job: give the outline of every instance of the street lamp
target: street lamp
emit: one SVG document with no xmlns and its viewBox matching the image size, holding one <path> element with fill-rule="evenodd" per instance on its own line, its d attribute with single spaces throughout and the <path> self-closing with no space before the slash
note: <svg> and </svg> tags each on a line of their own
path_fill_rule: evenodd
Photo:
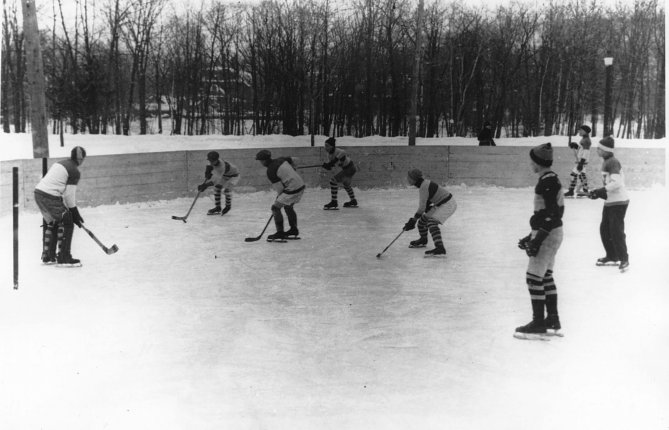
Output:
<svg viewBox="0 0 669 430">
<path fill-rule="evenodd" d="M 604 62 L 606 70 L 605 96 L 604 117 L 604 136 L 609 136 L 613 134 L 612 102 L 612 90 L 613 68 L 612 69 L 613 59 L 610 52 L 607 52 L 607 56 L 604 58 Z"/>
</svg>

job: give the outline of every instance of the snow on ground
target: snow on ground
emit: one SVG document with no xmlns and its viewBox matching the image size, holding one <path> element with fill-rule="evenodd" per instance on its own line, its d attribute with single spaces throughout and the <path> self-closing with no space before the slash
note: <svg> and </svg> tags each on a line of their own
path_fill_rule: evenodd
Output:
<svg viewBox="0 0 669 430">
<path fill-rule="evenodd" d="M 98 135 L 66 135 L 62 148 L 58 136 L 49 134 L 49 153 L 51 158 L 68 157 L 73 146 L 80 145 L 86 148 L 88 155 L 98 155 L 192 150 L 291 147 L 309 147 L 311 143 L 311 136 L 299 136 L 295 137 L 283 135 L 254 136 L 250 135 L 238 136 L 208 135 L 204 136 L 174 136 L 156 134 L 140 136 Z M 32 140 L 30 133 L 14 134 L 2 133 L 0 147 L 0 160 L 29 159 L 33 157 Z M 408 146 L 408 138 L 372 136 L 363 138 L 345 137 L 336 138 L 339 146 Z M 549 141 L 556 146 L 568 146 L 568 136 L 540 136 L 524 138 L 506 138 L 496 139 L 497 146 L 535 146 Z M 475 137 L 447 137 L 445 138 L 416 138 L 417 146 L 440 145 L 475 146 L 479 144 Z M 649 140 L 645 139 L 616 139 L 616 147 L 655 148 L 666 148 L 666 139 Z M 314 136 L 314 146 L 322 147 L 327 136 Z M 580 137 L 572 137 L 572 141 L 577 141 Z M 593 142 L 597 142 L 599 138 L 593 138 Z"/>
<path fill-rule="evenodd" d="M 224 217 L 204 215 L 213 200 L 199 199 L 186 224 L 170 218 L 187 212 L 191 199 L 86 208 L 81 212 L 88 226 L 107 246 L 118 244 L 119 252 L 108 257 L 85 233 L 76 228 L 73 252 L 85 265 L 77 270 L 40 265 L 41 221 L 37 210 L 23 210 L 20 222 L 20 289 L 11 289 L 11 241 L 3 240 L 0 251 L 3 264 L 0 297 L 0 429 L 402 429 L 665 429 L 669 427 L 669 318 L 665 308 L 669 300 L 665 271 L 669 232 L 666 220 L 669 202 L 665 189 L 633 190 L 626 222 L 632 269 L 623 275 L 611 267 L 594 267 L 594 260 L 603 255 L 598 233 L 602 201 L 568 200 L 565 217 L 565 240 L 559 252 L 555 271 L 564 336 L 544 343 L 513 339 L 513 329 L 531 319 L 530 302 L 524 281 L 527 258 L 515 243 L 528 232 L 533 193 L 530 185 L 522 189 L 451 187 L 459 209 L 443 228 L 448 254 L 447 259 L 423 259 L 423 251 L 406 248 L 417 232 L 405 232 L 379 260 L 375 257 L 400 231 L 417 204 L 416 189 L 356 190 L 361 208 L 328 212 L 320 209 L 329 199 L 328 189 L 308 189 L 297 209 L 302 240 L 283 244 L 245 243 L 243 238 L 258 235 L 268 219 L 273 193 L 234 194 L 233 210 Z M 0 217 L 2 231 L 11 231 L 11 216 Z"/>
</svg>

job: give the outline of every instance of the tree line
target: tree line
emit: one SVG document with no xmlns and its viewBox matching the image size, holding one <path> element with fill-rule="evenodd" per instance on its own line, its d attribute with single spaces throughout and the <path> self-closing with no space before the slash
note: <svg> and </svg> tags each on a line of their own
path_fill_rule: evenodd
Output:
<svg viewBox="0 0 669 430">
<path fill-rule="evenodd" d="M 53 132 L 102 134 L 159 133 L 195 135 L 206 134 L 268 134 L 357 136 L 406 136 L 415 111 L 415 131 L 419 137 L 472 136 L 489 120 L 497 137 L 573 134 L 580 123 L 591 124 L 594 136 L 602 135 L 606 68 L 603 57 L 613 57 L 611 111 L 616 125 L 605 133 L 625 138 L 661 138 L 665 136 L 665 23 L 663 2 L 637 0 L 631 5 L 602 6 L 587 0 L 571 0 L 530 6 L 515 2 L 490 10 L 469 6 L 464 2 L 391 0 L 271 0 L 247 5 L 214 2 L 197 10 L 177 10 L 169 0 L 109 0 L 103 4 L 89 0 L 76 0 L 75 19 L 65 17 L 62 0 L 52 0 L 52 7 L 40 9 L 40 23 L 47 91 L 47 113 Z M 29 122 L 24 45 L 17 0 L 3 0 L 1 113 L 3 132 L 25 132 Z"/>
</svg>

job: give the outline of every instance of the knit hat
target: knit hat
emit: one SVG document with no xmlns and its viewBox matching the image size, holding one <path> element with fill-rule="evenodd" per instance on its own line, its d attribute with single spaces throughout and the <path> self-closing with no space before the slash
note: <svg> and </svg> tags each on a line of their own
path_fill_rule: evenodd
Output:
<svg viewBox="0 0 669 430">
<path fill-rule="evenodd" d="M 584 131 L 585 131 L 585 133 L 589 134 L 591 132 L 591 128 L 590 127 L 586 125 L 583 125 L 579 128 Z"/>
<path fill-rule="evenodd" d="M 325 142 L 326 145 L 335 146 L 336 139 L 333 137 L 329 137 Z"/>
<path fill-rule="evenodd" d="M 599 148 L 605 151 L 613 153 L 614 151 L 614 140 L 611 136 L 607 136 L 602 139 L 599 142 L 598 148 Z"/>
<path fill-rule="evenodd" d="M 270 160 L 271 158 L 271 152 L 268 150 L 260 150 L 256 155 L 256 160 L 264 161 L 266 160 Z"/>
<path fill-rule="evenodd" d="M 215 151 L 212 151 L 207 154 L 207 160 L 211 162 L 215 162 L 215 161 L 219 160 L 220 157 L 219 153 Z"/>
<path fill-rule="evenodd" d="M 414 182 L 418 181 L 418 180 L 423 178 L 423 174 L 421 170 L 417 169 L 412 169 L 408 171 L 408 178 L 412 180 Z"/>
<path fill-rule="evenodd" d="M 530 157 L 533 161 L 539 165 L 546 167 L 550 167 L 553 162 L 553 150 L 550 142 L 543 144 L 535 147 L 530 150 Z"/>
<path fill-rule="evenodd" d="M 70 158 L 78 164 L 79 166 L 86 156 L 86 152 L 84 148 L 80 146 L 75 146 L 71 151 L 71 153 Z"/>
</svg>

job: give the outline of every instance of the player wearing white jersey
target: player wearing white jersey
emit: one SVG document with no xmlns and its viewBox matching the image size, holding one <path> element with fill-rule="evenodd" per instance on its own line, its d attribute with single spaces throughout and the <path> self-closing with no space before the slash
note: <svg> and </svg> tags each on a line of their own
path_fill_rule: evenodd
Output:
<svg viewBox="0 0 669 430">
<path fill-rule="evenodd" d="M 232 198 L 232 189 L 239 181 L 240 177 L 239 172 L 236 166 L 224 160 L 221 160 L 219 153 L 215 151 L 210 151 L 206 157 L 210 164 L 206 166 L 205 173 L 205 182 L 198 186 L 198 191 L 203 193 L 209 186 L 214 186 L 214 193 L 215 207 L 211 209 L 206 213 L 209 215 L 224 215 L 230 211 Z M 221 190 L 225 197 L 225 207 L 221 209 Z"/>
<path fill-rule="evenodd" d="M 76 192 L 80 177 L 79 167 L 83 163 L 86 153 L 84 148 L 78 146 L 73 148 L 69 159 L 60 161 L 51 166 L 47 173 L 36 186 L 34 191 L 35 201 L 41 212 L 46 224 L 43 233 L 43 243 L 42 262 L 47 265 L 56 263 L 61 266 L 80 266 L 80 260 L 72 258 L 71 247 L 74 225 L 81 227 L 83 220 L 77 208 Z M 59 244 L 57 254 L 56 252 L 57 244 Z"/>
<path fill-rule="evenodd" d="M 425 179 L 422 172 L 418 169 L 413 169 L 408 172 L 407 180 L 409 184 L 414 186 L 419 189 L 419 200 L 418 207 L 415 214 L 404 226 L 405 231 L 411 230 L 417 225 L 420 238 L 409 243 L 411 248 L 421 248 L 426 246 L 428 242 L 428 230 L 431 235 L 436 248 L 425 252 L 426 256 L 444 256 L 446 252 L 443 242 L 439 225 L 443 223 L 452 216 L 456 209 L 457 205 L 451 193 L 443 187 L 432 181 Z"/>
<path fill-rule="evenodd" d="M 336 147 L 336 139 L 330 136 L 325 143 L 325 149 L 328 155 L 329 161 L 323 164 L 322 167 L 330 171 L 337 164 L 343 169 L 331 177 L 330 182 L 331 200 L 328 204 L 324 205 L 324 210 L 332 210 L 338 208 L 338 184 L 341 183 L 349 197 L 350 201 L 343 204 L 343 206 L 348 208 L 353 207 L 357 207 L 358 203 L 351 185 L 353 177 L 357 170 L 354 163 L 346 152 L 341 149 Z"/>
</svg>

